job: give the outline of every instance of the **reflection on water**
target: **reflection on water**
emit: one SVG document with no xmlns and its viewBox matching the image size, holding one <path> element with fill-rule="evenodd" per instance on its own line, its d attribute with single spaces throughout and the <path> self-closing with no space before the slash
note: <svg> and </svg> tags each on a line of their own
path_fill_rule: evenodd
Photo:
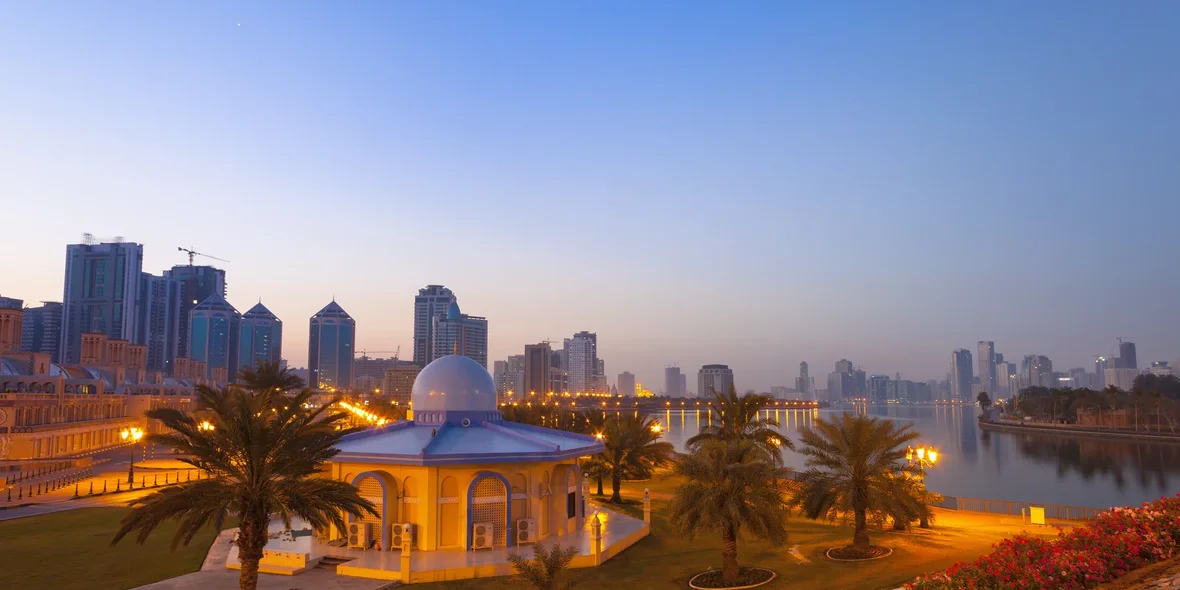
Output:
<svg viewBox="0 0 1180 590">
<path fill-rule="evenodd" d="M 910 425 L 923 436 L 918 441 L 940 450 L 939 463 L 927 472 L 930 489 L 951 496 L 1050 503 L 1099 507 L 1136 504 L 1180 492 L 1180 444 L 1142 443 L 1053 435 L 987 432 L 978 428 L 975 406 L 858 406 L 846 411 L 886 418 Z M 708 423 L 708 413 L 696 410 L 669 410 L 658 414 L 668 440 L 682 451 L 686 440 L 699 432 L 699 423 Z M 845 410 L 808 410 L 768 410 L 764 416 L 779 421 L 781 431 L 788 436 L 814 424 L 816 417 L 830 418 Z M 787 466 L 802 469 L 805 459 L 793 451 L 783 450 Z"/>
</svg>

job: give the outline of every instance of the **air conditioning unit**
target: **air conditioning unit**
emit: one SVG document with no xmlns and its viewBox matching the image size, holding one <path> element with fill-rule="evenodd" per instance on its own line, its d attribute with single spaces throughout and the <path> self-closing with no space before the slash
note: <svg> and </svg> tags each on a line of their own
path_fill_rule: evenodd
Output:
<svg viewBox="0 0 1180 590">
<path fill-rule="evenodd" d="M 371 527 L 370 523 L 354 522 L 348 524 L 348 548 L 368 549 L 371 539 Z"/>
<path fill-rule="evenodd" d="M 390 550 L 396 551 L 400 551 L 407 540 L 412 547 L 415 543 L 415 528 L 413 524 L 405 523 L 395 523 L 391 525 L 391 545 Z"/>
<path fill-rule="evenodd" d="M 490 523 L 474 523 L 472 530 L 472 549 L 489 549 L 493 548 L 494 536 L 494 524 Z"/>
<path fill-rule="evenodd" d="M 532 518 L 526 518 L 517 520 L 516 544 L 519 545 L 536 543 L 538 540 L 538 528 L 536 519 Z"/>
</svg>

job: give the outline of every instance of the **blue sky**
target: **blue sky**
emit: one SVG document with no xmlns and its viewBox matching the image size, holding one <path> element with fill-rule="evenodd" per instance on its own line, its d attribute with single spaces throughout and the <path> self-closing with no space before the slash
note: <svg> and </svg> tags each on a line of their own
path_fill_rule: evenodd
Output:
<svg viewBox="0 0 1180 590">
<path fill-rule="evenodd" d="M 519 353 L 525 343 L 596 330 L 609 375 L 628 370 L 661 387 L 663 366 L 728 363 L 742 388 L 791 385 L 801 359 L 820 377 L 844 356 L 872 372 L 943 378 L 952 350 L 989 338 L 1010 358 L 1038 352 L 1064 369 L 1112 352 L 1117 335 L 1137 341 L 1141 361 L 1177 359 L 1180 233 L 1180 4 L 1146 2 L 832 3 L 387 2 L 317 3 L 6 3 L 0 13 L 0 294 L 32 300 L 60 300 L 65 245 L 87 232 L 145 243 L 145 269 L 155 272 L 184 261 L 179 244 L 228 259 L 229 300 L 244 311 L 259 297 L 286 322 L 285 356 L 298 366 L 306 361 L 306 319 L 334 296 L 358 320 L 359 348 L 410 350 L 412 296 L 428 282 L 453 287 L 465 312 L 489 317 L 493 358 Z"/>
</svg>

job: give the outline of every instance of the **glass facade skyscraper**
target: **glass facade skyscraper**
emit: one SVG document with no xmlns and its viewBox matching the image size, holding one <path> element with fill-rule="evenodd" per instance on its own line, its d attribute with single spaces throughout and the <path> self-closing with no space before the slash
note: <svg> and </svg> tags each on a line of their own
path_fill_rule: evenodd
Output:
<svg viewBox="0 0 1180 590">
<path fill-rule="evenodd" d="M 188 315 L 182 321 L 180 313 L 180 284 L 166 276 L 158 276 L 142 273 L 138 308 L 139 318 L 136 342 L 147 347 L 146 369 L 153 371 L 160 371 L 171 375 L 178 354 L 180 327 L 182 323 L 187 325 Z"/>
<path fill-rule="evenodd" d="M 214 293 L 199 304 L 189 313 L 189 358 L 206 363 L 207 377 L 213 378 L 215 369 L 225 368 L 228 381 L 236 378 L 238 367 L 237 348 L 241 317 L 237 310 L 218 293 Z"/>
<path fill-rule="evenodd" d="M 252 368 L 265 361 L 277 363 L 281 361 L 282 331 L 282 322 L 260 302 L 242 316 L 239 342 L 238 363 L 239 369 Z"/>
<path fill-rule="evenodd" d="M 321 389 L 349 389 L 352 385 L 355 344 L 355 321 L 333 300 L 326 306 L 310 318 L 308 367 L 309 371 L 309 387 Z"/>
<path fill-rule="evenodd" d="M 455 354 L 473 359 L 486 369 L 487 357 L 488 330 L 486 318 L 462 314 L 456 301 L 452 299 L 445 316 L 436 316 L 433 321 L 432 332 L 433 343 L 432 348 L 432 358 L 436 359 L 446 355 Z"/>
<path fill-rule="evenodd" d="M 175 357 L 193 358 L 188 347 L 190 340 L 188 331 L 190 314 L 194 308 L 213 294 L 217 294 L 224 299 L 226 295 L 225 271 L 210 266 L 180 265 L 163 272 L 164 277 L 177 283 L 179 291 L 179 308 L 177 312 L 179 320 L 179 328 L 175 339 L 178 343 Z"/>
<path fill-rule="evenodd" d="M 43 306 L 26 308 L 24 312 L 24 320 L 22 326 L 22 335 L 21 352 L 35 352 L 49 354 L 52 362 L 56 363 L 60 362 L 60 352 L 62 311 L 63 305 L 57 302 L 43 302 Z"/>
<path fill-rule="evenodd" d="M 67 244 L 62 317 L 62 335 L 59 358 L 64 363 L 75 364 L 80 361 L 82 333 L 101 333 L 109 338 L 133 341 L 137 338 L 138 315 L 136 311 L 143 257 L 142 245 L 130 242 Z"/>
</svg>

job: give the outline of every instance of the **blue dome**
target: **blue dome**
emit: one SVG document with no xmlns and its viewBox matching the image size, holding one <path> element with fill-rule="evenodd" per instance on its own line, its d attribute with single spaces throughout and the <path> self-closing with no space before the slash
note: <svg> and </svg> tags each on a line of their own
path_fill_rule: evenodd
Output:
<svg viewBox="0 0 1180 590">
<path fill-rule="evenodd" d="M 455 355 L 448 355 L 435 360 L 422 369 L 415 381 L 411 391 L 412 408 L 416 416 L 422 412 L 483 412 L 496 411 L 497 397 L 494 381 L 486 369 L 475 361 L 467 357 Z"/>
</svg>

